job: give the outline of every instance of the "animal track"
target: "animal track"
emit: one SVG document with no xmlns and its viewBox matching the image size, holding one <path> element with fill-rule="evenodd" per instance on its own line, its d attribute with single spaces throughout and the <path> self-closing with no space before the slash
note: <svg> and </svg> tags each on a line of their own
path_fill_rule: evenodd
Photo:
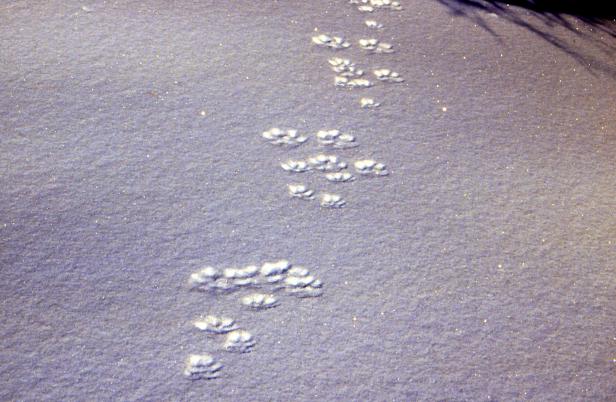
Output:
<svg viewBox="0 0 616 402">
<path fill-rule="evenodd" d="M 363 75 L 363 70 L 359 69 L 349 59 L 345 59 L 336 57 L 334 58 L 330 58 L 328 61 L 333 71 L 337 73 L 339 76 L 346 77 L 359 77 Z"/>
<path fill-rule="evenodd" d="M 380 106 L 381 104 L 373 99 L 371 98 L 364 97 L 360 99 L 360 104 L 361 108 L 375 108 Z"/>
<path fill-rule="evenodd" d="M 326 34 L 322 34 L 312 37 L 312 42 L 318 46 L 331 48 L 335 50 L 344 49 L 350 47 L 350 43 L 344 40 L 344 38 L 336 36 L 330 36 Z"/>
<path fill-rule="evenodd" d="M 334 172 L 332 173 L 326 173 L 325 176 L 328 181 L 335 182 L 349 182 L 354 180 L 355 179 L 353 175 L 351 173 L 347 172 Z"/>
<path fill-rule="evenodd" d="M 285 171 L 297 173 L 306 172 L 310 170 L 311 170 L 311 168 L 309 164 L 305 161 L 299 160 L 287 160 L 286 162 L 282 162 L 280 165 Z"/>
<path fill-rule="evenodd" d="M 298 134 L 297 130 L 284 130 L 277 128 L 273 128 L 262 133 L 262 137 L 266 139 L 270 143 L 276 145 L 285 145 L 291 147 L 295 147 L 300 145 L 307 141 L 308 137 Z"/>
<path fill-rule="evenodd" d="M 332 129 L 334 130 L 322 130 L 318 131 L 316 135 L 318 141 L 320 145 L 325 146 L 330 146 L 334 148 L 340 148 L 342 149 L 356 147 L 357 145 L 355 137 L 349 134 L 342 133 L 338 130 Z"/>
<path fill-rule="evenodd" d="M 358 10 L 365 12 L 371 12 L 377 9 L 387 9 L 397 11 L 403 10 L 400 3 L 396 1 L 386 0 L 349 0 L 349 4 L 358 4 Z"/>
<path fill-rule="evenodd" d="M 201 379 L 211 379 L 219 377 L 219 371 L 223 366 L 218 362 L 210 354 L 204 354 L 198 355 L 194 354 L 189 356 L 186 362 L 186 366 L 184 371 L 184 375 L 189 378 L 194 380 Z"/>
<path fill-rule="evenodd" d="M 354 88 L 367 88 L 373 86 L 372 82 L 366 79 L 362 78 L 358 78 L 350 79 L 346 77 L 342 76 L 336 76 L 334 80 L 335 87 Z"/>
<path fill-rule="evenodd" d="M 195 321 L 194 324 L 197 328 L 208 333 L 216 335 L 222 335 L 226 334 L 226 339 L 222 346 L 223 349 L 229 352 L 240 353 L 245 353 L 250 352 L 256 343 L 251 334 L 247 331 L 239 328 L 231 318 L 213 316 L 209 315 L 202 320 Z M 222 366 L 216 363 L 213 357 L 209 355 L 194 355 L 189 358 L 185 372 L 187 376 L 196 379 L 204 378 L 209 379 L 218 377 L 218 372 Z"/>
<path fill-rule="evenodd" d="M 198 329 L 207 333 L 216 334 L 222 334 L 238 329 L 238 328 L 233 319 L 225 317 L 219 317 L 211 315 L 207 315 L 204 319 L 198 320 L 194 322 L 194 326 Z"/>
<path fill-rule="evenodd" d="M 389 174 L 384 164 L 375 162 L 374 160 L 368 160 L 360 160 L 355 162 L 354 166 L 357 172 L 362 175 L 385 176 Z"/>
<path fill-rule="evenodd" d="M 341 208 L 345 206 L 346 202 L 340 195 L 327 193 L 323 193 L 320 197 L 320 205 L 325 208 Z"/>
<path fill-rule="evenodd" d="M 213 293 L 222 293 L 235 291 L 242 287 L 254 285 L 255 283 L 254 279 L 250 276 L 238 277 L 229 277 L 225 276 L 218 270 L 212 267 L 206 267 L 192 274 L 189 280 L 189 284 L 195 289 L 206 291 Z"/>
<path fill-rule="evenodd" d="M 258 272 L 258 267 L 253 265 L 242 268 L 225 268 L 223 271 L 223 277 L 232 280 L 242 279 L 246 279 L 254 277 Z"/>
<path fill-rule="evenodd" d="M 278 304 L 278 299 L 272 295 L 266 294 L 256 293 L 244 296 L 240 299 L 241 303 L 245 306 L 258 310 L 266 309 L 276 307 Z M 276 275 L 280 277 L 273 276 L 268 279 L 276 279 L 274 283 L 279 282 L 282 278 L 282 276 Z"/>
<path fill-rule="evenodd" d="M 313 277 L 308 270 L 302 267 L 292 267 L 289 271 L 284 283 L 286 291 L 291 294 L 297 297 L 319 297 L 322 293 L 322 285 L 321 281 Z"/>
<path fill-rule="evenodd" d="M 286 171 L 293 173 L 301 173 L 309 171 L 323 172 L 326 180 L 333 183 L 347 183 L 356 180 L 356 176 L 345 170 L 348 168 L 348 164 L 336 155 L 326 154 L 318 154 L 305 160 L 291 160 L 281 163 L 281 167 Z M 317 135 L 319 142 L 326 146 L 331 146 L 345 148 L 350 147 L 345 143 L 354 144 L 354 136 L 345 137 L 339 130 L 320 130 Z M 356 160 L 353 165 L 358 173 L 363 176 L 386 176 L 389 174 L 384 164 L 376 162 L 372 160 Z M 287 184 L 290 197 L 305 200 L 313 200 L 316 192 L 303 184 Z M 340 195 L 321 192 L 319 198 L 321 207 L 335 209 L 344 207 L 347 203 Z M 337 144 L 341 137 L 344 138 L 345 145 Z"/>
<path fill-rule="evenodd" d="M 263 264 L 260 271 L 261 275 L 265 276 L 280 275 L 285 274 L 293 265 L 287 260 L 279 260 L 275 262 L 267 262 Z"/>
<path fill-rule="evenodd" d="M 388 69 L 377 69 L 373 71 L 373 73 L 377 78 L 378 80 L 388 82 L 392 82 L 399 83 L 404 81 L 397 72 L 394 72 Z"/>
<path fill-rule="evenodd" d="M 312 169 L 325 172 L 333 172 L 342 170 L 347 168 L 347 163 L 340 160 L 337 155 L 318 154 L 318 155 L 308 158 L 307 162 Z"/>
<path fill-rule="evenodd" d="M 211 286 L 221 279 L 228 280 L 224 293 L 233 293 L 244 287 L 261 288 L 270 288 L 273 292 L 285 288 L 279 283 L 284 283 L 285 278 L 298 276 L 298 272 L 309 272 L 303 268 L 293 267 L 287 259 L 273 262 L 264 262 L 260 268 L 253 265 L 242 268 L 228 268 L 221 271 L 234 273 L 230 278 L 223 277 L 220 270 L 210 266 L 201 269 L 190 276 L 189 281 L 190 288 L 200 291 L 216 294 L 220 293 L 217 285 Z M 226 328 L 233 325 L 233 320 L 227 318 L 208 316 L 204 319 L 195 322 L 195 326 L 207 332 L 215 332 L 219 328 Z M 272 307 L 277 303 L 277 299 L 272 295 L 257 293 L 252 293 L 241 299 L 242 303 L 247 306 L 256 308 L 263 307 Z M 233 281 L 251 279 L 250 283 L 242 286 L 233 286 Z"/>
<path fill-rule="evenodd" d="M 281 259 L 276 261 L 264 262 L 261 266 L 249 265 L 243 268 L 232 268 L 218 269 L 210 266 L 200 269 L 189 276 L 189 284 L 192 289 L 207 292 L 215 295 L 220 294 L 217 287 L 211 285 L 222 279 L 231 280 L 251 280 L 249 287 L 263 289 L 267 289 L 271 292 L 283 291 L 289 295 L 298 298 L 317 297 L 322 294 L 323 283 L 314 277 L 306 268 L 292 265 L 288 260 Z M 246 330 L 238 326 L 234 319 L 222 316 L 208 315 L 194 321 L 193 326 L 199 330 L 214 336 L 227 335 L 221 348 L 228 352 L 239 353 L 246 353 L 252 350 L 256 343 L 252 334 Z M 184 372 L 185 376 L 191 379 L 210 379 L 217 378 L 222 365 L 209 354 L 189 355 Z M 279 305 L 279 298 L 271 293 L 253 292 L 240 297 L 241 304 L 253 310 L 265 310 Z M 228 286 L 225 293 L 230 293 L 240 290 L 241 287 Z"/>
<path fill-rule="evenodd" d="M 217 297 L 251 289 L 250 293 L 240 295 L 239 302 L 250 310 L 267 310 L 280 305 L 280 292 L 297 298 L 316 297 L 323 295 L 323 284 L 304 267 L 294 266 L 286 259 L 255 265 L 219 269 L 211 266 L 207 266 L 191 274 L 188 281 L 191 288 Z M 198 330 L 217 337 L 224 336 L 224 342 L 221 346 L 225 351 L 235 353 L 249 353 L 257 344 L 252 334 L 238 325 L 234 319 L 223 316 L 207 315 L 194 321 L 193 326 Z M 319 153 L 304 160 L 290 159 L 279 164 L 288 173 L 301 173 L 311 171 L 322 172 L 326 180 L 333 183 L 344 183 L 353 181 L 357 178 L 347 170 L 348 164 L 337 155 Z M 327 59 L 335 74 L 334 83 L 336 87 L 351 88 L 368 88 L 374 86 L 373 82 L 363 77 L 364 72 L 348 59 L 335 57 Z M 184 371 L 186 377 L 192 379 L 211 379 L 219 377 L 222 365 L 210 354 L 193 354 L 188 357 Z M 310 138 L 294 129 L 281 129 L 275 127 L 261 133 L 262 137 L 270 144 L 291 148 L 297 147 L 307 142 Z M 355 136 L 333 129 L 316 132 L 317 143 L 321 146 L 344 150 L 358 146 Z M 353 165 L 359 176 L 387 176 L 389 172 L 384 164 L 370 159 L 354 161 Z M 378 9 L 401 10 L 400 2 L 391 0 L 350 0 L 350 4 L 357 4 L 360 11 L 372 12 Z M 352 47 L 343 37 L 320 34 L 311 38 L 316 46 L 339 50 Z M 393 46 L 373 38 L 359 39 L 359 48 L 371 53 L 394 53 Z M 322 208 L 338 209 L 345 206 L 346 202 L 341 195 L 325 192 L 319 192 L 319 203 Z M 303 184 L 288 184 L 289 196 L 305 200 L 313 200 L 316 192 Z M 399 74 L 388 69 L 377 69 L 372 71 L 378 81 L 403 82 Z M 381 104 L 369 97 L 362 97 L 360 101 L 361 108 L 376 108 Z M 382 29 L 384 25 L 374 20 L 365 20 L 366 27 L 373 29 Z"/>
<path fill-rule="evenodd" d="M 253 338 L 252 334 L 250 332 L 243 330 L 236 330 L 227 334 L 225 342 L 223 346 L 226 351 L 236 353 L 246 353 L 250 352 L 256 343 Z"/>
<path fill-rule="evenodd" d="M 368 28 L 377 29 L 379 29 L 383 28 L 383 24 L 379 23 L 375 20 L 367 20 L 366 19 L 365 24 Z"/>
<path fill-rule="evenodd" d="M 306 200 L 310 200 L 314 198 L 314 191 L 309 189 L 305 186 L 301 184 L 289 184 L 288 187 L 290 196 L 292 197 Z"/>
<path fill-rule="evenodd" d="M 367 51 L 371 53 L 394 53 L 393 45 L 387 43 L 381 42 L 377 39 L 373 38 L 365 38 L 358 41 L 360 48 Z"/>
<path fill-rule="evenodd" d="M 369 5 L 361 5 L 356 8 L 361 12 L 372 12 L 375 10 L 374 7 L 373 7 Z"/>
</svg>

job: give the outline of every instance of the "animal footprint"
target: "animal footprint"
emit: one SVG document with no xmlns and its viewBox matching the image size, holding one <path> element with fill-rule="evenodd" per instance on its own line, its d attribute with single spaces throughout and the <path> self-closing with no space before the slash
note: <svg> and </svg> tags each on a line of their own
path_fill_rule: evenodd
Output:
<svg viewBox="0 0 616 402">
<path fill-rule="evenodd" d="M 336 36 L 330 36 L 326 34 L 320 34 L 320 35 L 312 37 L 312 41 L 315 45 L 325 47 L 331 48 L 335 50 L 344 49 L 350 47 L 350 43 L 344 40 L 344 38 Z"/>
<path fill-rule="evenodd" d="M 222 273 L 214 267 L 206 267 L 194 273 L 190 276 L 189 283 L 192 288 L 213 293 L 218 293 L 233 292 L 242 287 L 251 286 L 257 284 L 253 278 L 256 274 L 256 267 L 252 266 L 241 269 L 234 268 L 230 269 L 225 269 Z"/>
<path fill-rule="evenodd" d="M 339 76 L 346 77 L 359 77 L 363 75 L 363 70 L 356 68 L 355 64 L 348 59 L 345 59 L 336 57 L 334 58 L 330 58 L 328 61 L 333 71 L 337 73 Z"/>
<path fill-rule="evenodd" d="M 229 267 L 221 270 L 211 266 L 207 266 L 191 274 L 188 282 L 192 289 L 216 295 L 230 294 L 248 289 L 259 289 L 239 298 L 240 303 L 252 310 L 266 310 L 279 306 L 279 291 L 298 298 L 317 297 L 323 295 L 323 284 L 304 267 L 294 266 L 286 259 L 272 262 L 265 262 L 261 266 Z M 234 319 L 222 316 L 208 315 L 193 322 L 194 327 L 207 334 L 226 337 L 222 346 L 225 351 L 235 353 L 250 353 L 256 344 L 254 337 L 249 331 L 239 328 Z M 355 176 L 346 170 L 349 166 L 335 155 L 319 154 L 304 160 L 288 160 L 279 164 L 286 172 L 299 173 L 313 170 L 324 173 L 326 180 L 335 183 L 355 181 Z M 371 81 L 362 77 L 364 72 L 348 59 L 335 57 L 328 60 L 333 71 L 337 74 L 334 80 L 335 87 L 352 88 L 367 88 L 374 85 Z M 222 365 L 211 354 L 190 354 L 187 359 L 183 375 L 192 380 L 218 378 Z M 274 127 L 262 133 L 262 137 L 271 144 L 290 148 L 300 146 L 308 141 L 308 137 L 293 129 L 282 129 Z M 319 145 L 343 149 L 357 146 L 355 136 L 336 130 L 319 130 L 316 135 Z M 360 11 L 372 12 L 378 9 L 401 10 L 400 2 L 391 0 L 350 0 L 350 4 L 357 4 Z M 385 165 L 369 159 L 355 161 L 353 166 L 361 176 L 387 176 L 388 172 Z M 312 42 L 317 46 L 338 50 L 348 48 L 352 45 L 342 37 L 321 34 L 312 37 Z M 358 40 L 362 50 L 372 53 L 394 53 L 393 45 L 372 38 Z M 344 207 L 346 202 L 341 195 L 323 192 L 319 194 L 320 207 L 336 209 Z M 315 192 L 302 184 L 288 184 L 288 190 L 291 197 L 308 200 L 314 199 Z M 378 69 L 373 71 L 378 81 L 403 82 L 399 74 L 387 69 Z M 361 108 L 373 108 L 381 105 L 371 98 L 360 98 Z M 365 25 L 372 29 L 381 29 L 383 25 L 374 20 L 366 20 Z"/>
<path fill-rule="evenodd" d="M 236 292 L 245 287 L 258 288 L 269 288 L 272 292 L 288 288 L 284 281 L 288 277 L 295 277 L 300 272 L 307 272 L 306 268 L 295 269 L 288 260 L 279 260 L 272 262 L 265 262 L 259 267 L 252 265 L 243 268 L 228 268 L 221 271 L 209 265 L 190 275 L 189 282 L 191 289 L 216 294 L 220 294 L 218 282 L 222 279 L 226 280 L 223 294 Z M 277 299 L 274 295 L 259 293 L 253 293 L 241 298 L 241 303 L 251 308 L 274 307 L 278 303 Z M 234 321 L 227 318 L 209 316 L 202 320 L 195 322 L 196 327 L 207 332 L 214 332 L 219 329 L 232 327 Z M 237 285 L 237 281 L 241 281 L 241 286 Z M 243 281 L 250 279 L 249 284 Z M 319 280 L 319 289 L 321 284 Z"/>
<path fill-rule="evenodd" d="M 349 0 L 349 4 L 358 4 L 358 10 L 364 12 L 371 12 L 377 9 L 387 9 L 395 11 L 399 11 L 402 10 L 402 6 L 398 1 L 386 0 Z"/>
<path fill-rule="evenodd" d="M 368 52 L 372 53 L 394 53 L 393 45 L 387 43 L 381 42 L 377 39 L 373 38 L 366 39 L 359 39 L 359 45 L 362 50 L 370 51 Z"/>
<path fill-rule="evenodd" d="M 386 167 L 383 163 L 378 163 L 373 160 L 359 160 L 354 163 L 354 166 L 357 172 L 362 175 L 385 176 L 389 174 Z"/>
<path fill-rule="evenodd" d="M 183 374 L 190 379 L 196 380 L 199 379 L 211 379 L 219 377 L 219 371 L 223 366 L 218 362 L 210 354 L 204 354 L 198 355 L 194 354 L 189 356 L 186 362 L 186 366 Z"/>
<path fill-rule="evenodd" d="M 249 286 L 255 288 L 268 288 L 274 292 L 283 290 L 291 296 L 300 298 L 321 296 L 323 284 L 304 267 L 294 266 L 287 260 L 282 259 L 277 261 L 265 262 L 259 267 L 253 264 L 242 268 L 226 268 L 222 270 L 209 266 L 190 274 L 189 283 L 192 289 L 208 292 L 214 294 L 220 294 L 218 282 L 224 279 L 226 284 L 225 293 L 241 290 L 242 286 L 237 286 L 235 281 L 251 280 Z M 193 322 L 193 326 L 199 330 L 215 336 L 226 335 L 222 348 L 227 352 L 238 353 L 246 353 L 251 352 L 256 343 L 252 334 L 244 329 L 240 328 L 232 318 L 222 316 L 208 315 Z M 208 354 L 190 355 L 187 360 L 183 375 L 190 379 L 209 379 L 218 378 L 222 364 L 216 361 L 214 357 Z M 279 299 L 274 294 L 254 292 L 240 298 L 240 303 L 252 310 L 264 310 L 275 307 L 279 304 Z"/>
<path fill-rule="evenodd" d="M 242 305 L 249 307 L 256 310 L 261 310 L 276 307 L 278 304 L 278 299 L 272 295 L 258 293 L 255 293 L 245 296 L 240 299 Z M 282 279 L 281 277 L 278 281 Z"/>
<path fill-rule="evenodd" d="M 373 71 L 373 73 L 377 78 L 378 80 L 386 82 L 392 82 L 399 83 L 404 81 L 397 72 L 392 71 L 388 69 L 377 69 Z"/>
<path fill-rule="evenodd" d="M 281 164 L 284 170 L 291 172 L 305 172 L 310 170 L 323 172 L 326 180 L 335 183 L 346 183 L 356 180 L 356 176 L 345 170 L 348 168 L 348 164 L 335 155 L 327 154 L 319 154 L 307 159 L 307 161 L 299 160 L 290 160 Z M 354 142 L 354 137 L 350 136 L 346 137 L 337 130 L 322 130 L 317 133 L 317 138 L 320 144 L 327 146 L 331 146 L 343 148 L 351 146 Z M 357 173 L 362 176 L 387 176 L 389 173 L 385 164 L 368 159 L 354 161 L 353 165 Z M 315 191 L 302 184 L 287 184 L 290 197 L 305 200 L 310 200 L 314 199 Z M 344 207 L 347 203 L 339 194 L 321 193 L 319 196 L 321 207 L 335 209 Z"/>
<path fill-rule="evenodd" d="M 334 172 L 330 173 L 326 173 L 325 176 L 328 181 L 333 182 L 349 182 L 355 180 L 355 178 L 351 173 L 347 172 Z"/>
<path fill-rule="evenodd" d="M 247 331 L 243 330 L 236 330 L 227 334 L 227 336 L 223 346 L 226 351 L 236 353 L 246 353 L 250 352 L 256 343 L 251 333 Z"/>
<path fill-rule="evenodd" d="M 267 277 L 270 277 L 274 275 L 282 275 L 286 273 L 293 265 L 287 260 L 283 260 L 279 260 L 274 262 L 265 262 L 262 266 L 260 270 L 260 274 Z"/>
<path fill-rule="evenodd" d="M 193 323 L 196 328 L 207 333 L 215 335 L 221 335 L 226 334 L 226 339 L 222 346 L 225 351 L 237 353 L 245 353 L 250 352 L 256 343 L 251 334 L 247 331 L 239 328 L 231 318 L 209 315 L 202 319 L 198 320 Z M 203 354 L 201 355 L 190 355 L 187 361 L 184 375 L 191 379 L 209 379 L 218 378 L 222 365 L 215 360 L 210 354 Z"/>
<path fill-rule="evenodd" d="M 368 28 L 377 29 L 379 29 L 383 28 L 383 24 L 379 23 L 375 20 L 367 20 L 366 19 L 365 24 Z"/>
<path fill-rule="evenodd" d="M 194 326 L 198 329 L 207 333 L 214 334 L 224 334 L 234 330 L 239 329 L 238 328 L 233 319 L 225 317 L 219 317 L 211 315 L 207 315 L 204 319 L 198 320 L 194 322 Z"/>
<path fill-rule="evenodd" d="M 342 133 L 338 130 L 332 129 L 334 130 L 322 130 L 318 131 L 316 135 L 318 141 L 320 145 L 325 146 L 330 146 L 334 148 L 350 148 L 358 146 L 355 140 L 355 137 L 349 134 Z"/>
<path fill-rule="evenodd" d="M 297 297 L 303 298 L 306 297 L 317 297 L 322 295 L 322 282 L 311 275 L 309 271 L 302 267 L 292 267 L 289 271 L 287 276 L 284 281 L 285 291 Z"/>
<path fill-rule="evenodd" d="M 375 108 L 380 106 L 381 105 L 378 101 L 377 103 L 373 98 L 370 98 L 364 97 L 360 99 L 360 104 L 361 108 Z"/>
<path fill-rule="evenodd" d="M 286 162 L 282 162 L 280 165 L 284 170 L 289 172 L 298 173 L 305 172 L 311 170 L 311 168 L 309 164 L 305 161 L 299 160 L 287 160 Z"/>
<path fill-rule="evenodd" d="M 370 4 L 378 8 L 389 9 L 394 11 L 398 11 L 402 10 L 402 6 L 401 5 L 398 1 L 386 0 L 370 0 Z"/>
<path fill-rule="evenodd" d="M 327 193 L 322 193 L 320 197 L 320 205 L 325 208 L 342 208 L 347 202 L 339 195 Z"/>
<path fill-rule="evenodd" d="M 262 133 L 262 137 L 266 139 L 270 143 L 276 145 L 285 145 L 291 147 L 295 147 L 300 145 L 307 141 L 308 137 L 298 134 L 297 130 L 284 130 L 277 128 L 273 128 L 269 130 Z"/>
<path fill-rule="evenodd" d="M 308 163 L 312 169 L 320 171 L 328 172 L 339 171 L 347 168 L 347 163 L 340 160 L 336 155 L 319 154 L 315 156 L 308 159 Z"/>
<path fill-rule="evenodd" d="M 336 76 L 334 80 L 335 87 L 354 88 L 367 88 L 373 86 L 372 82 L 366 79 L 362 78 L 358 78 L 350 79 L 346 77 L 342 76 Z"/>
<path fill-rule="evenodd" d="M 314 191 L 309 189 L 305 186 L 301 184 L 289 184 L 288 187 L 289 193 L 292 197 L 307 200 L 312 200 L 314 197 Z"/>
</svg>

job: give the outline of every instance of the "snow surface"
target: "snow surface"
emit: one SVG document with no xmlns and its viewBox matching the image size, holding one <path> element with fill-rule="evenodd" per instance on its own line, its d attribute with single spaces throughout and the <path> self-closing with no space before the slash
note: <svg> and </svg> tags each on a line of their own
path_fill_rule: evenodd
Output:
<svg viewBox="0 0 616 402">
<path fill-rule="evenodd" d="M 527 27 L 496 15 L 481 15 L 487 28 L 433 0 L 402 0 L 403 10 L 361 13 L 345 1 L 50 1 L 10 0 L 0 5 L 0 400 L 214 400 L 218 401 L 413 400 L 610 400 L 616 393 L 616 79 L 612 37 L 590 25 L 571 19 L 578 32 L 558 25 L 545 28 L 571 48 L 559 47 Z M 323 282 L 322 296 L 309 298 L 282 296 L 277 307 L 255 312 L 242 306 L 237 295 L 215 295 L 189 290 L 187 279 L 202 267 L 240 267 L 283 259 L 306 267 Z M 318 154 L 314 132 L 335 128 L 356 136 L 359 147 L 335 152 L 346 160 L 373 159 L 386 164 L 390 175 L 335 184 L 312 172 L 293 174 L 280 169 L 280 162 Z M 405 82 L 357 89 L 336 88 L 327 59 L 334 55 L 349 58 L 367 72 L 383 67 L 400 73 Z M 256 343 L 250 353 L 232 354 L 222 350 L 222 340 L 195 330 L 193 321 L 209 314 L 231 317 L 253 334 Z M 321 209 L 316 201 L 295 200 L 287 194 L 287 185 L 298 181 L 321 192 L 340 194 L 347 203 L 343 208 Z M 191 380 L 182 375 L 189 355 L 210 355 L 222 365 L 217 379 Z M 313 135 L 308 143 L 290 150 L 264 143 L 261 133 L 275 126 Z M 356 44 L 362 37 L 376 37 L 394 46 L 395 54 L 366 54 Z M 311 37 L 321 33 L 345 37 L 352 48 L 336 51 L 312 45 Z M 383 104 L 373 111 L 360 108 L 359 100 L 369 95 Z M 372 18 L 385 26 L 376 32 L 363 23 Z"/>
</svg>

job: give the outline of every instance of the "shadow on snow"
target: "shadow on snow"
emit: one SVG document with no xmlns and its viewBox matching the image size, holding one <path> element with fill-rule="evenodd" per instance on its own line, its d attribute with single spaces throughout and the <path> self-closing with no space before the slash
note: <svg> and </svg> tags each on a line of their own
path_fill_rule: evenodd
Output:
<svg viewBox="0 0 616 402">
<path fill-rule="evenodd" d="M 526 29 L 569 55 L 592 72 L 596 70 L 603 71 L 616 78 L 616 5 L 613 1 L 597 0 L 436 0 L 451 11 L 453 15 L 466 17 L 492 34 L 500 41 L 502 40 L 496 31 L 490 27 L 489 18 L 495 15 Z M 563 29 L 574 34 L 573 40 L 570 35 L 563 34 Z M 585 23 L 588 27 L 579 27 L 580 22 Z M 584 42 L 577 44 L 577 38 Z"/>
</svg>

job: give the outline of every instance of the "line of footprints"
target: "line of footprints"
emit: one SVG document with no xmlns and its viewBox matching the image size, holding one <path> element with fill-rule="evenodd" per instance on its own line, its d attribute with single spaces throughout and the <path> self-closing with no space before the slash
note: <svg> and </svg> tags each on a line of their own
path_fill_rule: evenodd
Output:
<svg viewBox="0 0 616 402">
<path fill-rule="evenodd" d="M 338 155 L 325 153 L 320 153 L 303 159 L 290 159 L 279 164 L 283 170 L 290 173 L 303 173 L 311 171 L 321 173 L 326 180 L 333 183 L 346 183 L 356 180 L 356 176 L 348 170 L 349 164 Z M 331 68 L 336 74 L 334 81 L 335 87 L 350 88 L 370 88 L 375 84 L 364 76 L 364 71 L 356 66 L 351 60 L 339 57 L 332 57 L 328 61 Z M 316 132 L 315 137 L 319 146 L 325 148 L 343 150 L 359 147 L 354 135 L 335 129 L 324 129 Z M 262 137 L 271 144 L 288 148 L 296 148 L 308 142 L 310 137 L 300 133 L 294 129 L 283 129 L 275 127 L 262 133 Z M 359 159 L 352 162 L 357 175 L 365 177 L 374 177 L 387 176 L 389 173 L 385 164 L 371 159 Z M 350 4 L 359 4 L 360 11 L 371 12 L 378 9 L 402 10 L 399 2 L 384 0 L 351 0 Z M 321 34 L 312 37 L 312 42 L 317 46 L 338 50 L 350 48 L 351 44 L 341 37 Z M 394 53 L 393 45 L 382 42 L 375 38 L 363 38 L 358 41 L 360 49 L 372 53 Z M 317 195 L 316 191 L 301 183 L 291 183 L 287 185 L 290 197 L 303 200 L 314 200 Z M 347 203 L 341 195 L 321 191 L 318 196 L 322 208 L 343 208 Z M 377 68 L 372 71 L 376 79 L 383 82 L 400 83 L 404 81 L 400 74 L 387 68 Z M 378 107 L 382 104 L 369 97 L 361 97 L 360 106 L 367 109 Z M 384 28 L 382 24 L 374 20 L 365 20 L 365 26 L 378 30 Z"/>
<path fill-rule="evenodd" d="M 219 269 L 208 266 L 192 274 L 189 280 L 190 289 L 217 295 L 245 292 L 238 301 L 249 310 L 261 310 L 273 308 L 279 305 L 279 296 L 281 292 L 300 298 L 321 296 L 323 284 L 305 268 L 293 265 L 286 259 L 273 262 L 265 262 L 260 266 L 252 265 L 241 268 L 231 268 Z M 223 316 L 208 315 L 193 321 L 194 328 L 217 338 L 223 338 L 220 348 L 229 353 L 250 353 L 256 344 L 254 336 L 231 318 Z M 356 176 L 349 172 L 349 164 L 338 156 L 333 154 L 320 153 L 303 159 L 290 159 L 280 164 L 283 170 L 292 174 L 311 172 L 321 173 L 328 182 L 343 183 L 356 180 Z M 334 81 L 335 86 L 341 88 L 369 88 L 375 84 L 364 77 L 364 72 L 347 58 L 333 57 L 328 60 L 331 68 L 336 74 Z M 212 354 L 191 354 L 187 359 L 183 375 L 192 380 L 218 378 L 223 366 Z M 344 150 L 358 147 L 355 136 L 336 129 L 318 130 L 315 135 L 318 145 L 324 148 Z M 299 147 L 309 141 L 309 137 L 293 129 L 273 128 L 262 133 L 262 137 L 271 144 L 289 148 Z M 352 163 L 357 175 L 364 177 L 388 176 L 389 172 L 384 164 L 371 159 L 358 159 Z M 397 11 L 402 9 L 399 2 L 387 0 L 349 0 L 362 12 L 372 12 L 379 9 L 384 9 Z M 374 54 L 394 53 L 393 45 L 372 38 L 363 38 L 358 41 L 359 49 Z M 346 49 L 352 46 L 342 37 L 320 34 L 311 39 L 315 45 L 336 50 Z M 316 192 L 303 184 L 287 184 L 290 197 L 305 200 L 315 200 Z M 347 203 L 340 195 L 323 192 L 318 195 L 323 208 L 341 208 Z M 380 68 L 372 71 L 378 81 L 398 83 L 403 81 L 399 74 L 386 68 Z M 361 97 L 360 106 L 367 109 L 379 107 L 380 103 L 369 97 Z M 365 24 L 368 28 L 379 30 L 384 26 L 374 20 L 366 20 Z"/>
<path fill-rule="evenodd" d="M 261 266 L 251 265 L 241 268 L 232 268 L 219 269 L 209 266 L 191 274 L 189 281 L 190 289 L 216 295 L 237 293 L 246 290 L 243 296 L 239 297 L 239 302 L 249 310 L 263 310 L 273 308 L 279 305 L 279 293 L 283 292 L 291 296 L 302 298 L 321 296 L 323 285 L 321 281 L 313 276 L 306 267 L 294 266 L 286 259 L 273 262 L 265 262 Z M 196 329 L 217 337 L 224 336 L 224 340 L 221 345 L 222 350 L 233 353 L 249 353 L 257 343 L 252 334 L 238 325 L 232 318 L 222 316 L 208 315 L 195 320 L 192 324 Z M 184 374 L 188 379 L 212 379 L 218 377 L 223 365 L 211 354 L 190 355 L 187 359 Z"/>
</svg>

